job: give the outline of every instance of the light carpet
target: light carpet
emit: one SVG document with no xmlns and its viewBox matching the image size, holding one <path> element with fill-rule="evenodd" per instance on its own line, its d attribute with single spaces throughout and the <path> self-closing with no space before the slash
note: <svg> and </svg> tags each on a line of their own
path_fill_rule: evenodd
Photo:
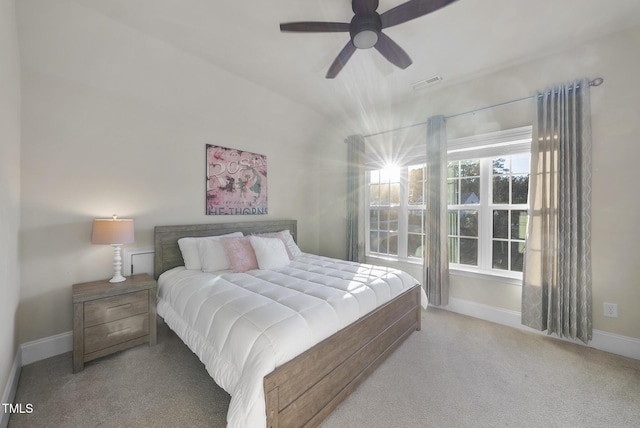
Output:
<svg viewBox="0 0 640 428">
<path fill-rule="evenodd" d="M 431 308 L 423 313 L 423 329 L 415 333 L 322 423 L 323 428 L 348 427 L 640 427 L 640 361 L 445 311 Z M 230 397 L 213 382 L 195 355 L 159 319 L 157 347 L 141 346 L 88 363 L 82 373 L 71 374 L 71 354 L 65 354 L 23 367 L 15 403 L 33 404 L 34 413 L 12 415 L 8 428 L 32 427 L 223 427 Z"/>
</svg>

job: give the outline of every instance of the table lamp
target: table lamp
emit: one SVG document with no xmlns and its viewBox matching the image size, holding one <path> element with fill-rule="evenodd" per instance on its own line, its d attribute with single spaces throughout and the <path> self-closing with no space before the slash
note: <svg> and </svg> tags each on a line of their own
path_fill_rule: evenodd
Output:
<svg viewBox="0 0 640 428">
<path fill-rule="evenodd" d="M 114 277 L 108 282 L 115 283 L 127 280 L 121 273 L 122 267 L 121 248 L 122 244 L 126 244 L 134 242 L 134 223 L 132 219 L 120 219 L 114 214 L 112 219 L 95 219 L 93 223 L 92 244 L 104 244 L 112 245 L 114 250 L 114 259 L 113 263 L 114 269 Z"/>
</svg>

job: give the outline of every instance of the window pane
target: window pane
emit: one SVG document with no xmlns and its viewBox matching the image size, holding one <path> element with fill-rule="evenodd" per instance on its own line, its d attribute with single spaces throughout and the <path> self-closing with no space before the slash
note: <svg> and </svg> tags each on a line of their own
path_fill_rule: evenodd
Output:
<svg viewBox="0 0 640 428">
<path fill-rule="evenodd" d="M 370 240 L 369 238 L 370 244 L 370 251 L 373 252 L 379 252 L 378 242 L 379 244 L 378 236 L 377 232 L 370 232 Z"/>
<path fill-rule="evenodd" d="M 424 165 L 421 165 L 417 166 L 410 166 L 409 169 L 409 180 L 412 181 L 424 181 L 425 167 Z"/>
<path fill-rule="evenodd" d="M 458 245 L 458 239 L 456 238 L 450 237 L 449 240 L 449 244 L 448 248 L 449 252 L 449 262 L 452 263 L 458 263 L 458 256 L 459 252 Z"/>
<path fill-rule="evenodd" d="M 373 230 L 379 229 L 379 210 L 370 210 L 370 229 Z"/>
<path fill-rule="evenodd" d="M 455 178 L 459 176 L 459 162 L 449 162 L 448 165 L 448 178 Z"/>
<path fill-rule="evenodd" d="M 523 240 L 526 238 L 527 226 L 527 222 L 528 218 L 527 211 L 523 210 L 515 210 L 511 212 L 511 239 L 519 239 Z"/>
<path fill-rule="evenodd" d="M 460 177 L 471 177 L 480 175 L 480 160 L 469 160 L 467 161 L 460 161 Z"/>
<path fill-rule="evenodd" d="M 420 210 L 409 210 L 408 217 L 408 233 L 424 233 L 422 222 L 423 216 L 423 212 Z"/>
<path fill-rule="evenodd" d="M 509 245 L 509 241 L 494 241 L 493 244 L 492 265 L 493 269 L 508 270 L 509 266 L 508 253 Z"/>
<path fill-rule="evenodd" d="M 387 230 L 393 231 L 397 231 L 398 229 L 398 222 L 399 214 L 398 210 L 392 210 L 388 211 L 388 219 Z"/>
<path fill-rule="evenodd" d="M 416 205 L 420 206 L 425 204 L 424 202 L 423 193 L 422 189 L 415 186 L 414 188 L 410 187 L 408 195 L 408 205 L 412 206 L 416 206 Z"/>
<path fill-rule="evenodd" d="M 378 246 L 379 252 L 384 253 L 388 253 L 388 247 L 389 239 L 388 241 L 389 236 L 387 232 L 380 232 L 379 235 L 379 241 Z"/>
<path fill-rule="evenodd" d="M 409 257 L 416 257 L 423 258 L 423 235 L 413 234 L 408 234 L 408 244 L 407 253 Z"/>
<path fill-rule="evenodd" d="M 397 255 L 398 253 L 398 238 L 397 233 L 390 232 L 387 238 L 388 255 L 389 254 Z"/>
<path fill-rule="evenodd" d="M 424 190 L 424 167 L 409 167 L 408 177 L 409 181 L 408 186 L 408 205 L 424 205 L 424 196 L 423 198 Z"/>
<path fill-rule="evenodd" d="M 380 193 L 380 188 L 379 184 L 371 184 L 370 189 L 370 205 L 379 205 L 380 200 L 380 196 L 379 191 Z"/>
<path fill-rule="evenodd" d="M 379 205 L 383 205 L 388 206 L 390 203 L 390 197 L 389 184 L 382 184 L 380 187 L 380 194 Z"/>
<path fill-rule="evenodd" d="M 455 205 L 459 204 L 458 180 L 453 179 L 449 179 L 451 180 L 448 180 L 448 204 L 451 205 Z"/>
<path fill-rule="evenodd" d="M 470 265 L 477 266 L 478 254 L 478 243 L 477 239 L 460 238 L 460 263 Z"/>
<path fill-rule="evenodd" d="M 525 248 L 525 244 L 521 242 L 511 242 L 511 270 L 513 271 L 522 272 L 523 270 L 524 252 Z"/>
<path fill-rule="evenodd" d="M 380 210 L 379 215 L 379 229 L 382 230 L 388 230 L 389 216 L 388 211 L 386 210 Z"/>
<path fill-rule="evenodd" d="M 507 174 L 510 172 L 509 167 L 508 160 L 504 158 L 495 158 L 492 163 L 493 169 L 493 175 Z"/>
<path fill-rule="evenodd" d="M 395 205 L 399 205 L 400 203 L 400 184 L 398 183 L 391 183 L 390 188 L 390 204 Z"/>
<path fill-rule="evenodd" d="M 458 212 L 456 211 L 449 211 L 448 227 L 449 231 L 448 234 L 451 235 L 459 235 L 458 220 Z"/>
<path fill-rule="evenodd" d="M 526 173 L 530 172 L 530 154 L 524 154 L 520 155 L 511 155 L 511 166 L 512 172 L 517 174 Z"/>
<path fill-rule="evenodd" d="M 493 210 L 493 238 L 502 238 L 506 239 L 510 237 L 508 235 L 509 231 L 509 210 Z"/>
<path fill-rule="evenodd" d="M 480 178 L 470 178 L 468 179 L 461 179 L 461 197 L 460 204 L 475 204 L 479 203 L 480 199 Z"/>
<path fill-rule="evenodd" d="M 512 204 L 526 204 L 527 202 L 528 191 L 529 183 L 529 175 L 513 175 L 512 178 Z"/>
<path fill-rule="evenodd" d="M 509 204 L 509 176 L 493 176 L 493 204 Z"/>
<path fill-rule="evenodd" d="M 465 236 L 478 237 L 478 211 L 466 211 L 460 211 L 460 235 Z"/>
</svg>

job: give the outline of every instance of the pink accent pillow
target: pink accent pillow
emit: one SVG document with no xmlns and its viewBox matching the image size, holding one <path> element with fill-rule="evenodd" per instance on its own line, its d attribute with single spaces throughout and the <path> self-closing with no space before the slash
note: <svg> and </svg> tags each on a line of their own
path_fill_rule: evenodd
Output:
<svg viewBox="0 0 640 428">
<path fill-rule="evenodd" d="M 246 271 L 259 268 L 254 250 L 248 237 L 235 237 L 233 238 L 226 238 L 222 239 L 222 243 L 229 259 L 232 271 L 238 273 L 246 272 Z"/>
</svg>

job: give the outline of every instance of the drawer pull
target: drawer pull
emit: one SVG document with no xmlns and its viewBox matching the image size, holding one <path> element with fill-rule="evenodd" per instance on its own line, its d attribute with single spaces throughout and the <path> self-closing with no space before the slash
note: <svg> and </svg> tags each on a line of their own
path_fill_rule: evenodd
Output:
<svg viewBox="0 0 640 428">
<path fill-rule="evenodd" d="M 111 310 L 123 309 L 131 307 L 133 305 L 130 303 L 126 303 L 128 304 L 124 304 L 111 307 L 106 309 L 106 312 L 113 311 Z"/>
<path fill-rule="evenodd" d="M 111 337 L 112 336 L 117 335 L 130 331 L 131 329 L 132 328 L 128 327 L 127 328 L 112 332 L 107 334 L 107 337 Z"/>
</svg>

